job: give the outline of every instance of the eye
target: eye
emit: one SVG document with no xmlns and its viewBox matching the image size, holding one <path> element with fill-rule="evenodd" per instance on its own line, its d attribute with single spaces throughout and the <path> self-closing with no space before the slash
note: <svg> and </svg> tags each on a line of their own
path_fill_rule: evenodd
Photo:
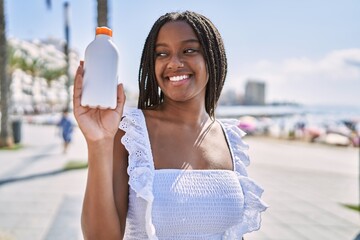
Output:
<svg viewBox="0 0 360 240">
<path fill-rule="evenodd" d="M 198 52 L 198 50 L 197 49 L 189 48 L 190 49 L 186 49 L 185 48 L 184 53 L 189 54 Z"/>
<path fill-rule="evenodd" d="M 165 52 L 155 52 L 155 56 L 158 57 L 166 57 L 168 54 Z"/>
</svg>

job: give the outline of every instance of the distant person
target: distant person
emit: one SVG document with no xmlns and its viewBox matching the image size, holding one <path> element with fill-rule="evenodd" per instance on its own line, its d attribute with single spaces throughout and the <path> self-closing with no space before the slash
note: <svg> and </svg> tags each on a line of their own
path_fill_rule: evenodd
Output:
<svg viewBox="0 0 360 240">
<path fill-rule="evenodd" d="M 238 120 L 216 120 L 215 109 L 225 80 L 227 69 L 226 55 L 222 39 L 217 29 L 207 17 L 192 11 L 168 13 L 162 16 L 155 22 L 145 42 L 140 64 L 138 108 L 124 108 L 125 98 L 122 84 L 118 85 L 118 100 L 116 109 L 96 109 L 80 106 L 84 70 L 81 62 L 77 71 L 74 88 L 74 115 L 86 140 L 88 151 L 88 176 L 82 211 L 82 228 L 85 239 L 197 240 L 201 239 L 222 240 L 241 240 L 244 234 L 260 229 L 260 213 L 268 207 L 260 198 L 263 191 L 248 175 L 246 169 L 250 161 L 246 153 L 247 145 L 242 139 L 244 132 L 237 127 Z"/>
<path fill-rule="evenodd" d="M 73 121 L 70 118 L 68 109 L 64 109 L 62 115 L 60 122 L 56 125 L 61 129 L 61 135 L 63 139 L 63 152 L 64 154 L 67 153 L 68 147 L 72 140 L 72 137 L 74 125 Z"/>
</svg>

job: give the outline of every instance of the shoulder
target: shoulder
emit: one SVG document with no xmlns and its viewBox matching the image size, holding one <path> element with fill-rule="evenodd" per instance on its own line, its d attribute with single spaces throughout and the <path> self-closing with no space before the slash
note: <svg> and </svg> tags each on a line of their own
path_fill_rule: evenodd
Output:
<svg viewBox="0 0 360 240">
<path fill-rule="evenodd" d="M 131 107 L 125 107 L 123 111 L 123 113 L 119 128 L 122 129 L 122 128 L 127 126 L 128 125 L 135 125 L 140 124 L 140 123 L 143 118 L 143 114 L 141 109 L 139 109 Z"/>
<path fill-rule="evenodd" d="M 137 108 L 131 107 L 124 107 L 123 114 L 122 118 L 123 116 L 123 118 L 128 117 L 136 116 L 140 114 L 142 114 L 142 110 Z"/>
<path fill-rule="evenodd" d="M 238 126 L 240 122 L 238 119 L 232 118 L 216 118 L 217 121 L 226 126 Z"/>
<path fill-rule="evenodd" d="M 226 134 L 230 134 L 235 137 L 235 136 L 238 138 L 243 138 L 246 134 L 240 127 L 240 120 L 231 118 L 220 118 L 222 119 L 217 119 L 217 120 L 223 128 Z"/>
<path fill-rule="evenodd" d="M 123 111 L 122 118 L 120 122 L 119 129 L 125 132 L 127 136 L 132 136 L 135 140 L 139 138 L 141 134 L 142 135 L 147 135 L 147 130 L 144 111 L 141 109 L 136 108 L 132 107 L 125 107 Z"/>
<path fill-rule="evenodd" d="M 224 133 L 227 139 L 228 143 L 233 155 L 235 167 L 235 170 L 241 174 L 247 176 L 246 169 L 245 169 L 250 163 L 250 159 L 247 152 L 249 148 L 248 144 L 244 140 L 244 136 L 247 134 L 239 128 L 240 121 L 236 119 L 219 119 L 218 122 L 222 125 Z"/>
</svg>

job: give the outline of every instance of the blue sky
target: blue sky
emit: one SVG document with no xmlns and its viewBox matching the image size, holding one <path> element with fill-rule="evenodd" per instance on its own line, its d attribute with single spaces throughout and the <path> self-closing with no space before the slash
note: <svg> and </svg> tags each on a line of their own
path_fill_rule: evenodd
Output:
<svg viewBox="0 0 360 240">
<path fill-rule="evenodd" d="M 165 12 L 188 9 L 199 12 L 209 17 L 218 28 L 224 40 L 229 62 L 229 69 L 225 90 L 233 89 L 241 93 L 247 80 L 254 79 L 265 81 L 267 85 L 267 101 L 295 101 L 306 104 L 337 104 L 355 105 L 360 103 L 360 0 L 304 0 L 300 1 L 286 0 L 254 0 L 250 1 L 240 0 L 181 0 L 145 0 L 123 1 L 109 0 L 109 24 L 113 31 L 113 38 L 120 51 L 120 79 L 129 90 L 137 91 L 137 74 L 140 57 L 144 41 L 154 21 Z M 5 0 L 8 36 L 23 39 L 41 39 L 49 37 L 64 38 L 63 4 L 65 1 L 53 0 L 52 9 L 48 10 L 44 0 Z M 82 58 L 88 43 L 93 40 L 96 23 L 96 0 L 69 0 L 70 6 L 70 47 L 77 50 Z"/>
</svg>

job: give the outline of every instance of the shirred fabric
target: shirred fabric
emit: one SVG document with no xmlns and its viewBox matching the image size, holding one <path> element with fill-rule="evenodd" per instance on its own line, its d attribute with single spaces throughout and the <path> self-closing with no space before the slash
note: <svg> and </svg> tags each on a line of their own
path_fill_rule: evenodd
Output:
<svg viewBox="0 0 360 240">
<path fill-rule="evenodd" d="M 226 233 L 227 239 L 238 239 L 235 237 L 241 235 L 254 231 L 259 230 L 261 223 L 261 217 L 260 213 L 266 210 L 267 204 L 260 199 L 260 198 L 264 190 L 250 178 L 248 176 L 246 168 L 250 163 L 249 156 L 244 152 L 248 149 L 248 145 L 241 139 L 246 134 L 238 127 L 239 121 L 232 119 L 224 119 L 220 122 L 225 130 L 225 134 L 228 140 L 234 161 L 235 171 L 238 175 L 238 178 L 242 188 L 245 198 L 243 219 L 242 219 L 241 223 L 229 229 Z"/>
<path fill-rule="evenodd" d="M 212 240 L 229 239 L 234 240 L 241 239 L 243 234 L 259 229 L 261 220 L 260 213 L 265 210 L 267 206 L 260 198 L 263 191 L 256 183 L 247 176 L 246 168 L 250 162 L 248 156 L 245 152 L 248 148 L 247 144 L 243 142 L 242 137 L 246 134 L 237 127 L 239 121 L 228 119 L 219 121 L 224 131 L 231 153 L 234 165 L 234 171 L 226 170 L 199 170 L 171 169 L 155 170 L 151 150 L 145 119 L 142 110 L 131 108 L 126 108 L 119 128 L 126 132 L 121 141 L 129 152 L 129 165 L 128 169 L 130 190 L 129 195 L 129 204 L 125 235 L 124 239 L 132 239 L 190 240 L 201 239 Z"/>
</svg>

